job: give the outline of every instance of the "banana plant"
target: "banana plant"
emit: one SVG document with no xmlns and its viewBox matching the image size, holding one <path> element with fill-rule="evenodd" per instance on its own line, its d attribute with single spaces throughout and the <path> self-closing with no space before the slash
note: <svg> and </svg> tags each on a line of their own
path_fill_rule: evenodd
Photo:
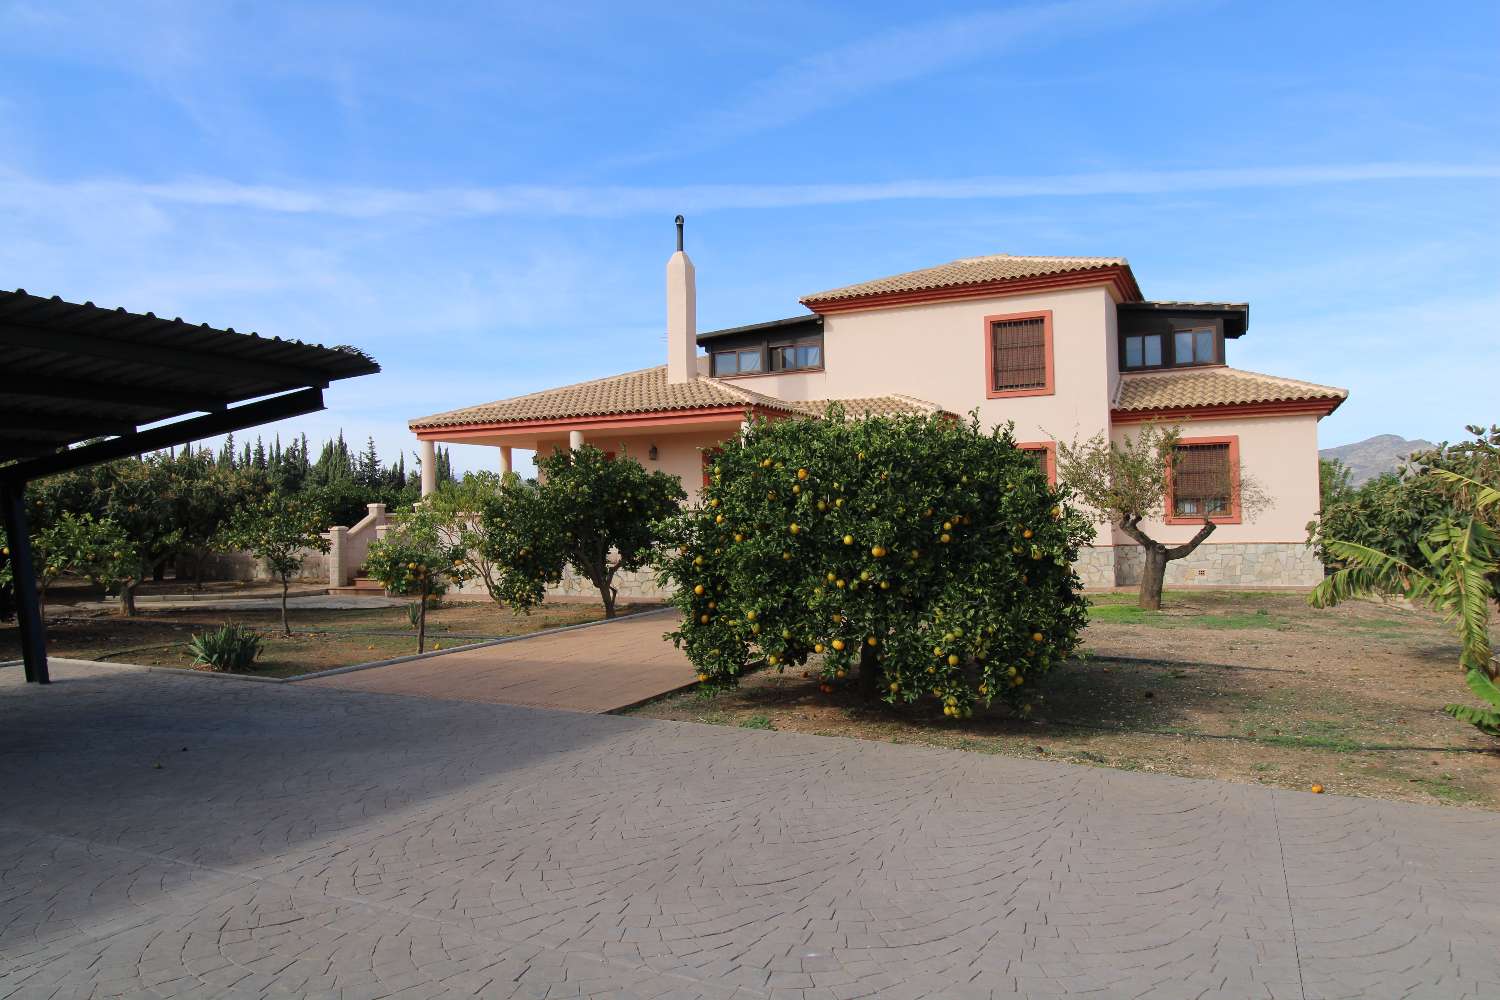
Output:
<svg viewBox="0 0 1500 1000">
<path fill-rule="evenodd" d="M 1489 631 L 1490 611 L 1500 573 L 1500 534 L 1484 519 L 1487 512 L 1500 509 L 1500 490 L 1449 470 L 1431 469 L 1426 472 L 1456 490 L 1456 508 L 1468 508 L 1467 518 L 1446 520 L 1418 544 L 1424 565 L 1415 565 L 1367 545 L 1333 539 L 1326 540 L 1326 550 L 1344 566 L 1324 580 L 1310 595 L 1310 604 L 1322 608 L 1365 594 L 1398 594 L 1439 611 L 1456 629 L 1461 642 L 1460 667 L 1464 670 L 1467 685 L 1489 708 L 1453 704 L 1445 707 L 1444 712 L 1493 736 L 1500 737 L 1500 687 L 1495 683 L 1499 669 Z"/>
</svg>

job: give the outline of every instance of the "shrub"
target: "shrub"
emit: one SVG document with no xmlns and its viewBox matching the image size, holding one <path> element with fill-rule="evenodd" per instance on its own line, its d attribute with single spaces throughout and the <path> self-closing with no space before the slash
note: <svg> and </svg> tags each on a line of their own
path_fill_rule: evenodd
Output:
<svg viewBox="0 0 1500 1000">
<path fill-rule="evenodd" d="M 618 571 L 636 571 L 652 562 L 661 540 L 656 524 L 677 512 L 685 496 L 679 478 L 647 469 L 627 457 L 616 459 L 587 444 L 576 451 L 554 453 L 536 460 L 544 479 L 527 483 L 511 478 L 483 502 L 480 551 L 490 568 L 487 584 L 492 595 L 519 611 L 528 611 L 543 601 L 547 585 L 557 583 L 569 565 L 598 589 L 606 618 L 614 618 L 617 592 L 613 582 Z"/>
<path fill-rule="evenodd" d="M 188 644 L 188 650 L 192 653 L 195 663 L 219 672 L 244 671 L 250 669 L 261 650 L 261 636 L 253 630 L 236 624 L 227 624 L 219 628 L 194 635 Z"/>
<path fill-rule="evenodd" d="M 673 636 L 709 686 L 732 685 L 757 656 L 778 670 L 816 660 L 826 685 L 842 680 L 858 665 L 865 694 L 895 704 L 937 697 L 948 715 L 960 716 L 1000 698 L 1020 702 L 1038 679 L 1075 649 L 1087 613 L 1072 562 L 1092 533 L 1091 522 L 1067 503 L 1068 492 L 1050 488 L 1034 459 L 1015 448 L 1009 429 L 982 433 L 975 417 L 966 423 L 940 417 L 846 421 L 835 406 L 824 420 L 758 422 L 716 455 L 702 503 L 671 521 L 672 554 L 662 559 L 662 576 L 677 586 L 674 602 L 685 612 L 683 624 Z"/>
</svg>

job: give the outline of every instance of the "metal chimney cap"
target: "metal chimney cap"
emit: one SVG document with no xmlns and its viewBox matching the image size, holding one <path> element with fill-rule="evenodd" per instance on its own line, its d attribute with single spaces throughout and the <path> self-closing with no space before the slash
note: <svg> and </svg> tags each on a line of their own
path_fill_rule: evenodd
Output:
<svg viewBox="0 0 1500 1000">
<path fill-rule="evenodd" d="M 678 252 L 684 251 L 684 226 L 685 220 L 683 215 L 680 214 L 675 217 L 675 222 L 677 233 L 677 237 L 676 248 Z"/>
</svg>

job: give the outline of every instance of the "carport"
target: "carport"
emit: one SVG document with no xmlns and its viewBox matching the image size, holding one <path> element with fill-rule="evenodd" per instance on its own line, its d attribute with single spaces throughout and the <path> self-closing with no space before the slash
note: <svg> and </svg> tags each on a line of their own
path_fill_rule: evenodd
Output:
<svg viewBox="0 0 1500 1000">
<path fill-rule="evenodd" d="M 45 637 L 37 596 L 25 501 L 26 483 L 43 477 L 178 445 L 324 409 L 323 391 L 332 381 L 379 372 L 379 365 L 357 348 L 342 346 L 331 348 L 143 314 L 15 292 L 0 291 L 0 491 L 27 682 L 48 683 Z"/>
</svg>

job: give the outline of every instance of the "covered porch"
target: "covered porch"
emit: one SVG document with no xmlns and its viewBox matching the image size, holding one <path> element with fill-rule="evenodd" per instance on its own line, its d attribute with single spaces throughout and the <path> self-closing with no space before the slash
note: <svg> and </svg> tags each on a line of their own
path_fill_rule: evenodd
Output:
<svg viewBox="0 0 1500 1000">
<path fill-rule="evenodd" d="M 737 433 L 756 413 L 742 406 L 696 410 L 482 424 L 416 430 L 422 458 L 422 492 L 425 497 L 435 489 L 435 445 L 474 445 L 496 449 L 495 468 L 502 473 L 515 472 L 519 451 L 541 454 L 581 448 L 586 444 L 617 457 L 634 459 L 648 469 L 679 477 L 691 503 L 695 501 L 702 484 L 703 455 Z"/>
</svg>

